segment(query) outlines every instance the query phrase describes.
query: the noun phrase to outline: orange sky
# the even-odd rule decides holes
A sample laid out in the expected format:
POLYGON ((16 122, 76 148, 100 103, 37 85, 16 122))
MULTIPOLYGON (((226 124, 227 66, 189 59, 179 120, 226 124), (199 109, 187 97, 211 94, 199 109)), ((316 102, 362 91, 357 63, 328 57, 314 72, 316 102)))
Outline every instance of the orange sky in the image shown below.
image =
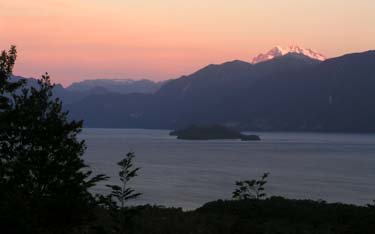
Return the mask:
POLYGON ((47 71, 51 74, 53 81, 67 85, 74 81, 98 78, 128 78, 139 79, 144 78, 158 80, 176 78, 184 74, 188 74, 210 63, 219 63, 229 60, 238 59, 249 61, 257 54, 265 51, 276 45, 296 44, 317 50, 330 58, 347 53, 375 49, 375 1, 371 0, 234 0, 57 0, 0 0, 0 49, 7 49, 11 43, 17 45, 19 50, 19 58, 15 71, 18 75, 38 77, 47 71))

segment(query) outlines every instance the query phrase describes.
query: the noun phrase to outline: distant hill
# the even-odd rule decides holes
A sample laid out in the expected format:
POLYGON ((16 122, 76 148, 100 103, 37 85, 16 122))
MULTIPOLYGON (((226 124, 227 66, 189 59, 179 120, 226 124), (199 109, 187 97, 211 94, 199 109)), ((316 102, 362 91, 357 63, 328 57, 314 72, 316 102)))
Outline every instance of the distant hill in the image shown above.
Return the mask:
POLYGON ((91 90, 97 88, 101 88, 106 90, 109 92, 125 94, 134 93, 153 93, 157 91, 166 81, 156 82, 149 80, 144 79, 140 80, 124 79, 96 79, 94 80, 86 80, 74 83, 67 87, 67 90, 77 92, 83 92, 91 90))

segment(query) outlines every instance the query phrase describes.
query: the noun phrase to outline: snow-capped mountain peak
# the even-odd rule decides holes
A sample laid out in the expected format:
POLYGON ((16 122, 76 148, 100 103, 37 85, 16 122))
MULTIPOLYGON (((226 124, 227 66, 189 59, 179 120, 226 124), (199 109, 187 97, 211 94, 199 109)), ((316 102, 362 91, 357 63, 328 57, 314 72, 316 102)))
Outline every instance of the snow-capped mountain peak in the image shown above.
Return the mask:
POLYGON ((257 56, 253 58, 252 63, 254 64, 265 61, 288 54, 289 53, 294 53, 301 54, 316 60, 324 61, 326 58, 325 56, 321 54, 310 49, 303 48, 295 45, 291 45, 287 47, 276 46, 266 53, 264 54, 260 54, 257 56))

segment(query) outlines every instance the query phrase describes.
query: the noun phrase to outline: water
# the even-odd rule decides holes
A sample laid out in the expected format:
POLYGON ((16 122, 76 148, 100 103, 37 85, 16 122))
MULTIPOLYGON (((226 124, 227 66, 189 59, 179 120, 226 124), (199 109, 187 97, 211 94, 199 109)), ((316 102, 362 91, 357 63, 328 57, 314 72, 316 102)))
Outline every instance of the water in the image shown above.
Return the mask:
MULTIPOLYGON (((139 175, 132 184, 135 189, 144 194, 136 203, 141 204, 146 203, 194 209, 209 201, 230 198, 236 180, 259 178, 263 172, 271 172, 266 189, 269 195, 277 195, 293 198, 323 199, 329 202, 342 202, 363 205, 370 203, 375 199, 375 134, 332 134, 310 133, 258 133, 263 140, 259 142, 244 142, 237 140, 192 141, 178 140, 168 135, 169 131, 163 130, 117 129, 85 129, 80 136, 86 140, 88 148, 84 157, 96 173, 104 173, 112 178, 108 183, 118 183, 117 178, 118 168, 116 164, 130 149, 136 153, 135 165, 141 167, 139 175)), ((107 189, 101 184, 96 190, 101 193, 106 193, 107 189)))

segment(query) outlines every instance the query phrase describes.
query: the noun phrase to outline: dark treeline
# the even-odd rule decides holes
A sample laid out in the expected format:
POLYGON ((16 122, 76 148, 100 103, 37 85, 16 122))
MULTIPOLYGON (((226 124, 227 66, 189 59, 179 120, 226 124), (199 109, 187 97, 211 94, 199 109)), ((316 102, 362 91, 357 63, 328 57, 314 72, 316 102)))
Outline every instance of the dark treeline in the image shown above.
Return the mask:
POLYGON ((130 152, 119 163, 119 185, 108 185, 108 195, 100 195, 89 192, 95 185, 108 179, 105 175, 95 175, 85 163, 82 157, 86 149, 85 142, 76 138, 82 129, 82 121, 72 121, 68 119, 68 112, 63 110, 61 101, 53 96, 53 86, 47 73, 39 81, 37 87, 26 87, 23 81, 13 81, 11 75, 17 56, 17 49, 13 46, 7 51, 3 51, 0 56, 0 234, 64 234, 85 233, 89 234, 110 233, 228 233, 260 233, 264 234, 317 233, 327 234, 374 233, 375 227, 375 206, 362 207, 340 204, 327 204, 323 202, 289 200, 276 197, 266 198, 265 187, 269 173, 265 173, 259 180, 238 181, 233 195, 234 200, 211 202, 194 211, 185 211, 181 209, 152 206, 144 206, 128 207, 126 203, 129 199, 134 199, 142 195, 129 186, 130 180, 137 175, 139 168, 133 166, 134 153, 130 152))
POLYGON ((139 209, 137 214, 133 216, 129 224, 129 233, 145 234, 150 233, 166 234, 187 233, 224 234, 373 234, 375 229, 375 210, 367 207, 359 207, 351 205, 337 204, 329 204, 321 202, 306 200, 291 200, 280 197, 273 197, 265 199, 251 199, 239 200, 217 201, 208 203, 193 211, 185 212, 180 209, 146 206, 137 208, 139 209))

